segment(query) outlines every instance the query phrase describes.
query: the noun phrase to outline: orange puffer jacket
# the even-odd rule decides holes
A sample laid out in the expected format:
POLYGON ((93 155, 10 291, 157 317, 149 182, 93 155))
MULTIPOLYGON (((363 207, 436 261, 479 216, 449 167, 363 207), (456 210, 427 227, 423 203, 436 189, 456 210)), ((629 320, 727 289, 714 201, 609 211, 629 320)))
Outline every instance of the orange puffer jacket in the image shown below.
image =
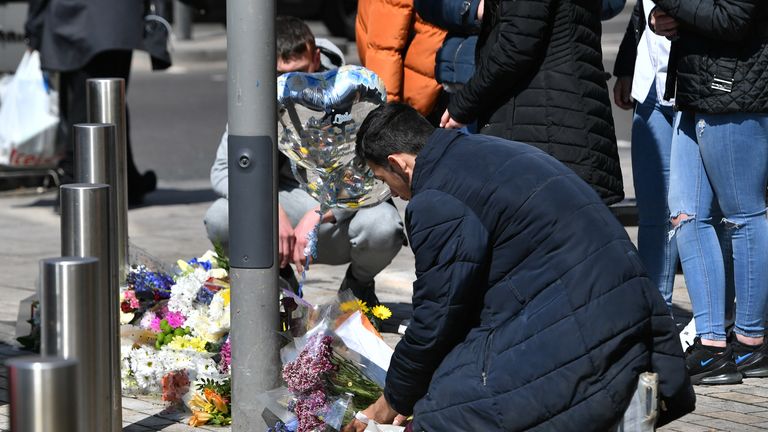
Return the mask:
POLYGON ((401 101, 410 105, 426 116, 432 111, 442 87, 435 81, 435 56, 446 35, 445 31, 421 19, 414 11, 414 0, 359 0, 356 24, 356 41, 361 64, 379 75, 385 83, 389 101, 401 101))

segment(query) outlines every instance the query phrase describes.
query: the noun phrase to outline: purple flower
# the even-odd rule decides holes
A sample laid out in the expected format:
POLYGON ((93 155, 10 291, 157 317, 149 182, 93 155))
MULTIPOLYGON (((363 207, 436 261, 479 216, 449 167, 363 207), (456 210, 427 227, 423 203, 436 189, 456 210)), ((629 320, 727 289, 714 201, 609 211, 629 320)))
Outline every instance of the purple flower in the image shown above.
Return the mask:
POLYGON ((221 359, 219 365, 219 369, 221 373, 228 373, 231 362, 231 344, 229 336, 222 346, 220 351, 221 359))
POLYGON ((160 272, 152 272, 142 265, 133 268, 126 277, 128 286, 134 290, 137 298, 141 300, 149 300, 166 299, 170 297, 171 287, 173 284, 173 280, 170 275, 160 272))
POLYGON ((313 391, 322 387, 324 383, 327 373, 335 370, 335 366, 331 363, 332 351, 331 346, 332 338, 329 336, 318 336, 311 337, 306 346, 294 362, 287 363, 283 369, 283 377, 287 384, 290 391, 297 395, 313 391))
POLYGON ((207 261, 198 261, 198 258, 194 258, 186 262, 190 265, 194 267, 195 266, 200 266, 205 270, 207 271, 211 270, 212 266, 211 262, 206 260, 207 261))
POLYGON ((211 302, 215 293, 203 285, 197 293, 196 301, 203 304, 210 305, 211 302))

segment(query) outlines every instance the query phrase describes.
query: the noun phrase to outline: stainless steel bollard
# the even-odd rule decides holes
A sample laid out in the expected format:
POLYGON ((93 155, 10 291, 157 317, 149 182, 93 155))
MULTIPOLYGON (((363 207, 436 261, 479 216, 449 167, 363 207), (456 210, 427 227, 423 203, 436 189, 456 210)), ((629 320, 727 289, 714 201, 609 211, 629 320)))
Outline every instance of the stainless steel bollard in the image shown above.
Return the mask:
POLYGON ((42 357, 30 356, 11 359, 6 362, 10 387, 10 424, 11 432, 76 432, 86 430, 78 427, 78 399, 72 396, 77 387, 77 361, 55 357, 42 357))
POLYGON ((105 388, 98 390, 109 403, 108 415, 114 427, 115 422, 122 424, 122 415, 120 372, 119 305, 119 286, 117 276, 114 243, 109 216, 110 186, 103 184, 69 184, 61 187, 61 243, 63 256, 94 257, 98 259, 98 290, 94 295, 97 312, 90 312, 94 322, 93 332, 100 345, 98 367, 107 369, 97 371, 99 386, 105 388))
POLYGON ((116 230, 119 273, 119 280, 124 282, 129 263, 128 263, 127 178, 127 147, 125 97, 125 84, 123 79, 113 78, 104 79, 87 79, 87 118, 90 123, 97 123, 114 124, 116 128, 115 144, 108 156, 110 180, 106 183, 113 187, 111 194, 114 199, 116 210, 116 225, 112 229, 116 230))
MULTIPOLYGON (((98 295, 105 290, 99 286, 99 274, 98 259, 91 257, 62 257, 40 260, 41 284, 40 289, 41 355, 77 360, 75 385, 68 390, 71 397, 77 400, 78 408, 73 414, 78 418, 78 431, 110 431, 111 421, 109 365, 104 362, 108 356, 104 348, 108 341, 102 340, 107 333, 99 330, 108 311, 105 305, 98 305, 97 301, 106 297, 98 295)), ((59 430, 55 428, 46 430, 59 430)))
POLYGON ((116 126, 112 124, 77 124, 73 126, 74 136, 75 162, 75 183, 97 183, 110 184, 109 171, 109 157, 115 145, 116 133, 116 126))

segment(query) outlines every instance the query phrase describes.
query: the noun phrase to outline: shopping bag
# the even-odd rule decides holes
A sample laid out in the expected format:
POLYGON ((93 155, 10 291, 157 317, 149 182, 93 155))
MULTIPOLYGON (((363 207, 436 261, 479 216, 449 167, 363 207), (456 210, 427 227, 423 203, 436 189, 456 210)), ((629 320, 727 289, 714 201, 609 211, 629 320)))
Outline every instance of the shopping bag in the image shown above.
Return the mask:
POLYGON ((0 103, 0 165, 14 167, 54 167, 62 155, 56 141, 56 132, 59 121, 58 110, 58 94, 47 87, 41 68, 39 53, 35 51, 25 53, 11 81, 5 86, 0 103))

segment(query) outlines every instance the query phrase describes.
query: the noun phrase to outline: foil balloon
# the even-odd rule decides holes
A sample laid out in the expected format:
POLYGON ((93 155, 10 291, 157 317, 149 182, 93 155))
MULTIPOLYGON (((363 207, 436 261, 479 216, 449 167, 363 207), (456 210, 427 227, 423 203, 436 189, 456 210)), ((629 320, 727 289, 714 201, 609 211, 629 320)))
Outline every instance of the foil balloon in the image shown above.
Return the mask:
POLYGON ((373 177, 368 167, 355 160, 355 141, 359 127, 369 112, 386 101, 386 93, 382 80, 370 70, 357 66, 345 66, 339 69, 313 74, 293 72, 279 76, 277 84, 278 110, 278 147, 293 163, 302 169, 294 173, 305 189, 325 207, 357 208, 376 204, 388 198, 388 188, 373 177))
POLYGON ((363 165, 356 159, 328 173, 322 173, 312 170, 297 170, 295 164, 291 165, 294 169, 294 175, 305 190, 320 203, 331 203, 336 207, 354 209, 375 205, 387 199, 390 195, 390 191, 387 185, 376 179, 370 169, 363 165))

